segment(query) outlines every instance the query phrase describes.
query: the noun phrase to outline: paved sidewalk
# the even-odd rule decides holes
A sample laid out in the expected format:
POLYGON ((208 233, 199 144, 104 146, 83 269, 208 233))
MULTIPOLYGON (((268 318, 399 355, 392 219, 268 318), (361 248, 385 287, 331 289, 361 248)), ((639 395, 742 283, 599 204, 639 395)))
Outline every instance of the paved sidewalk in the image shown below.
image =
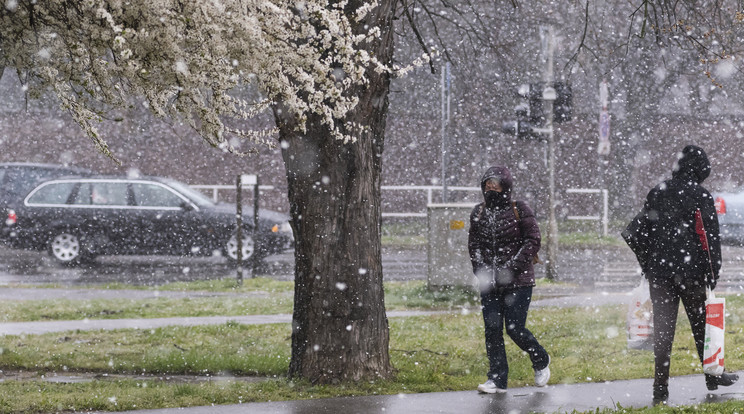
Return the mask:
POLYGON ((134 299, 132 300, 163 298, 186 298, 219 297, 231 296, 236 297, 268 297, 271 293, 258 291, 254 292, 242 292, 238 293, 232 292, 188 291, 155 290, 145 289, 107 289, 85 288, 44 288, 6 287, 2 286, 0 290, 0 300, 7 301, 49 300, 58 299, 72 300, 119 299, 134 299))
MULTIPOLYGON (((8 322, 0 323, 0 335, 42 334, 47 333, 80 330, 150 329, 154 329, 167 326, 183 326, 216 325, 223 324, 229 321, 251 325, 262 324, 291 323, 291 314, 276 314, 274 315, 247 315, 225 316, 156 318, 144 319, 91 319, 60 321, 8 322)), ((560 307, 573 306, 598 306, 609 304, 627 303, 628 297, 627 293, 600 293, 598 294, 577 294, 569 296, 553 297, 537 300, 532 303, 533 308, 552 306, 560 307)), ((391 311, 387 313, 388 317, 403 317, 458 312, 459 311, 391 311)))
MULTIPOLYGON (((511 389, 505 394, 486 395, 471 391, 353 397, 275 402, 185 408, 129 411, 134 414, 204 414, 218 412, 222 414, 251 414, 255 413, 278 414, 353 413, 357 414, 378 413, 395 414, 464 413, 487 414, 554 413, 593 411, 597 409, 623 407, 643 407, 652 405, 652 379, 593 383, 551 385, 543 388, 529 387, 511 389)), ((744 400, 744 385, 740 383, 712 392, 707 391, 702 374, 670 378, 670 406, 676 406, 733 400, 744 400)))
MULTIPOLYGON (((191 326, 224 324, 230 321, 248 325, 254 325, 284 323, 291 323, 292 315, 288 314, 276 314, 272 315, 217 316, 203 317, 182 317, 138 319, 91 319, 64 321, 16 322, 0 323, 0 335, 28 335, 79 330, 87 331, 92 330, 139 329, 154 329, 169 326, 191 326)), ((448 311, 389 311, 387 317, 398 317, 452 313, 448 311)))

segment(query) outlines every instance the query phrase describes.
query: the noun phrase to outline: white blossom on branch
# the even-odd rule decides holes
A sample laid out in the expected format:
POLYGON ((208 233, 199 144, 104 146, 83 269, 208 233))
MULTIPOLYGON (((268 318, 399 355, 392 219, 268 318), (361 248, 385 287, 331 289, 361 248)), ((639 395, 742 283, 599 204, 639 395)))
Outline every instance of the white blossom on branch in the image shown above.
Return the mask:
POLYGON ((238 152, 230 143, 229 136, 239 136, 257 144, 273 145, 274 130, 245 130, 229 126, 259 115, 279 101, 301 131, 311 115, 326 125, 335 137, 353 142, 344 117, 357 105, 357 98, 349 92, 352 88, 365 85, 370 70, 396 72, 387 62, 379 62, 364 50, 365 44, 378 38, 380 31, 373 27, 360 34, 354 30, 358 22, 375 9, 376 2, 360 2, 356 10, 346 10, 348 3, 323 0, 288 1, 284 0, 56 0, 52 1, 14 0, 0 7, 0 67, 14 68, 27 79, 31 93, 50 89, 103 153, 113 156, 95 127, 105 110, 130 107, 132 97, 144 97, 148 108, 158 116, 184 119, 211 145, 238 152), (263 97, 248 101, 235 91, 241 85, 256 86, 263 97))

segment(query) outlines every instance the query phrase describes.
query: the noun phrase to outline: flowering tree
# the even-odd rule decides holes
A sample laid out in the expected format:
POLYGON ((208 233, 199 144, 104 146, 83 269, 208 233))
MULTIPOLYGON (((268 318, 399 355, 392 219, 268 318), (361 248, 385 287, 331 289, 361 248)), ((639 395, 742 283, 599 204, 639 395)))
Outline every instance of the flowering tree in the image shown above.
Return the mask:
POLYGON ((371 5, 357 6, 348 18, 344 13, 345 2, 329 6, 326 2, 211 1, 195 2, 164 0, 127 2, 98 0, 41 2, 35 1, 7 0, 4 9, 0 9, 1 62, 18 70, 22 80, 30 90, 51 87, 64 106, 107 156, 106 144, 98 135, 95 124, 105 108, 128 106, 127 96, 144 97, 149 108, 159 116, 184 117, 210 144, 234 151, 227 138, 231 133, 258 143, 268 143, 272 131, 243 130, 226 126, 225 119, 247 119, 267 109, 273 103, 280 101, 302 130, 309 115, 316 115, 335 137, 354 140, 350 135, 342 136, 337 122, 359 102, 357 97, 344 92, 350 85, 367 83, 366 68, 386 69, 361 47, 380 33, 377 29, 356 36, 351 29, 368 14, 371 5), (234 97, 229 91, 240 84, 256 84, 267 96, 262 101, 248 102, 234 97))
POLYGON ((231 139, 242 138, 255 144, 275 145, 277 132, 286 165, 292 221, 296 239, 295 300, 290 375, 323 382, 391 376, 388 354, 388 327, 384 308, 380 244, 380 178, 389 82, 392 73, 392 19, 395 0, 362 1, 306 0, 300 2, 281 0, 58 0, 52 1, 6 0, 0 8, 0 70, 15 70, 31 97, 50 89, 103 153, 115 159, 95 127, 112 108, 126 108, 139 100, 158 116, 184 118, 210 145, 238 153, 231 139), (268 110, 273 111, 278 126, 271 130, 240 129, 241 121, 268 110), (260 100, 246 101, 234 92, 239 85, 253 85, 262 93, 260 100))

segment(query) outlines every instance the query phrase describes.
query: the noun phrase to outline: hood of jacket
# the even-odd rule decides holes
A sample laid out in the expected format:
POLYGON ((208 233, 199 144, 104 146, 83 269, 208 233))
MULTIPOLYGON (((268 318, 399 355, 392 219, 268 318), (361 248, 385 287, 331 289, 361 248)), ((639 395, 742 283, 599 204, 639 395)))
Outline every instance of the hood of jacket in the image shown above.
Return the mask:
POLYGON ((687 145, 679 156, 678 160, 673 169, 673 178, 678 179, 688 179, 700 184, 710 175, 711 169, 711 165, 705 151, 700 147, 693 145, 687 145))
POLYGON ((509 169, 503 166, 493 166, 488 169, 481 178, 480 187, 485 200, 486 196, 485 185, 487 180, 494 178, 498 179, 502 189, 503 199, 507 202, 511 202, 511 195, 513 180, 509 169))

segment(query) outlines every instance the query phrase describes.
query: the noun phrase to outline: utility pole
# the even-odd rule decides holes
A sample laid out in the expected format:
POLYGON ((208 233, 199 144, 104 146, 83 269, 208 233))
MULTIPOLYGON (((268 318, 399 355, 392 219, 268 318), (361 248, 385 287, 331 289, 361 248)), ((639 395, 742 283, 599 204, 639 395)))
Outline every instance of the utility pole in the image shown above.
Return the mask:
POLYGON ((548 152, 547 156, 548 172, 548 222, 547 243, 546 278, 550 280, 554 280, 557 274, 556 269, 558 229, 555 214, 556 199, 555 198, 555 141, 553 127, 553 105, 556 98, 556 92, 552 85, 554 80, 553 65, 554 39, 552 26, 542 27, 540 31, 545 61, 543 100, 545 105, 545 112, 548 152))
POLYGON ((254 206, 253 229, 253 234, 252 234, 254 243, 252 261, 252 279, 257 277, 260 262, 258 259, 258 249, 261 244, 259 239, 260 235, 259 228, 259 203, 260 191, 259 189, 260 185, 259 176, 256 175, 254 187, 254 206))
POLYGON ((242 175, 238 174, 236 181, 236 231, 237 253, 237 273, 236 277, 238 286, 242 286, 243 282, 243 253, 243 239, 242 204, 242 175))
MULTIPOLYGON (((605 175, 608 167, 610 150, 610 115, 608 110, 609 96, 609 89, 607 81, 604 79, 600 82, 599 89, 600 106, 599 123, 599 138, 597 150, 598 154, 598 175, 600 183, 598 187, 604 194, 606 194, 607 188, 605 175)), ((600 234, 607 236, 607 216, 606 212, 603 216, 602 230, 600 234)), ((604 203, 605 209, 608 204, 604 203)), ((607 200, 605 196, 603 200, 607 200)))
POLYGON ((442 196, 442 203, 447 203, 448 201, 447 174, 448 154, 448 145, 446 133, 446 128, 450 119, 450 63, 446 61, 442 69, 441 80, 441 142, 442 162, 441 166, 442 196))

